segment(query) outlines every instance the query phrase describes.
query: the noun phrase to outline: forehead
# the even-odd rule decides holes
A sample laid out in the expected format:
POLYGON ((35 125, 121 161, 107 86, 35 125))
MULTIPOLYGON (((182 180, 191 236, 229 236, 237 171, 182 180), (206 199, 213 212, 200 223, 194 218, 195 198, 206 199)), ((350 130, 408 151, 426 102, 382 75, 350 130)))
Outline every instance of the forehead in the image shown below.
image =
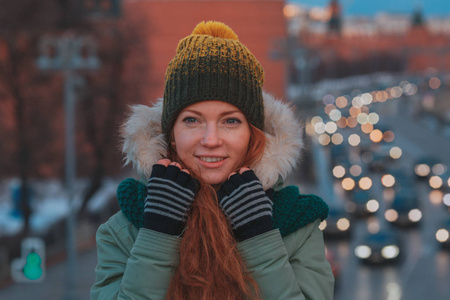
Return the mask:
POLYGON ((220 112, 220 113, 227 112, 235 112, 242 113, 242 111, 237 107, 229 103, 223 101, 213 100, 205 100, 207 101, 202 101, 188 106, 181 111, 181 113, 187 111, 195 111, 199 112, 208 111, 208 112, 212 111, 217 113, 220 112))

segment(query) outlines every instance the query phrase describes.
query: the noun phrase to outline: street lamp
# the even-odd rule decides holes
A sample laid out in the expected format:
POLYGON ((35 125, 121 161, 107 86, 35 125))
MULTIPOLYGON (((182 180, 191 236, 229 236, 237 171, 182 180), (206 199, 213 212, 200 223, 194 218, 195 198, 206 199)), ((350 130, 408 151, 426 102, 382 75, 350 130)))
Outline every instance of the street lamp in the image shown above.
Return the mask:
POLYGON ((39 69, 48 71, 63 72, 65 78, 64 89, 65 123, 65 183, 68 200, 68 212, 66 220, 66 225, 67 235, 66 239, 67 261, 66 285, 66 300, 73 300, 78 299, 76 296, 75 268, 76 264, 76 246, 75 239, 76 217, 77 212, 74 207, 74 188, 76 171, 75 164, 76 159, 74 142, 75 130, 75 110, 76 92, 84 83, 83 79, 76 71, 82 71, 97 70, 100 66, 100 62, 97 54, 96 43, 92 38, 85 36, 77 36, 69 33, 60 37, 44 36, 40 42, 40 55, 37 60, 36 64, 39 69))

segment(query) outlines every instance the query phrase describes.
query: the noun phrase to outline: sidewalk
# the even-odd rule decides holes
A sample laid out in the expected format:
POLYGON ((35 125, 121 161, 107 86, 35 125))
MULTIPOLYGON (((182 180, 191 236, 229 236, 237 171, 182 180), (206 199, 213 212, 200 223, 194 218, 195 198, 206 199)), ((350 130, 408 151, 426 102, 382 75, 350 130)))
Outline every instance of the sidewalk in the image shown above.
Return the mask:
MULTIPOLYGON (((46 276, 44 281, 39 283, 17 283, 0 290, 0 300, 61 300, 65 299, 66 281, 66 267, 65 260, 52 266, 46 270, 46 276)), ((90 299, 90 289, 95 279, 94 269, 97 263, 96 247, 94 247, 83 253, 78 253, 76 267, 77 267, 76 274, 72 275, 76 277, 76 299, 84 300, 85 299, 90 299)))

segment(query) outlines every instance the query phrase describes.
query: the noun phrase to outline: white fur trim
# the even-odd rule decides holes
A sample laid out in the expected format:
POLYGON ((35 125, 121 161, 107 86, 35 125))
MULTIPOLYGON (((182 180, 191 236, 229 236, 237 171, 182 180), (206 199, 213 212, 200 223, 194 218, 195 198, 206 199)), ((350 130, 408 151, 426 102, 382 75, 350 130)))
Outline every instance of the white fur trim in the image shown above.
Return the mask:
MULTIPOLYGON (((267 141, 265 151, 261 161, 253 167, 255 173, 261 181, 265 189, 272 187, 277 181, 280 175, 284 180, 288 175, 295 168, 303 146, 302 137, 302 129, 300 123, 296 118, 294 109, 287 104, 266 93, 263 93, 265 116, 265 133, 267 141)), ((122 149, 125 154, 125 164, 132 163, 137 172, 147 178, 150 176, 152 166, 160 159, 166 156, 167 150, 167 144, 162 133, 161 127, 162 99, 158 99, 158 101, 151 107, 143 105, 134 105, 130 116, 124 124, 122 128, 123 147, 122 149)))

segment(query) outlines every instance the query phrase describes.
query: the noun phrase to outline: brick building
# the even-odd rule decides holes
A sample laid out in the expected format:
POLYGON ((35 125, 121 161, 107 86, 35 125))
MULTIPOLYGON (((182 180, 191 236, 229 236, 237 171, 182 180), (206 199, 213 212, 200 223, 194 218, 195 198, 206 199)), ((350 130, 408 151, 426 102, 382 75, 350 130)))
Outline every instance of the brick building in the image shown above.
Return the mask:
MULTIPOLYGON (((148 100, 151 101, 163 95, 165 70, 168 64, 173 57, 179 40, 190 34, 198 22, 212 20, 221 21, 228 25, 235 31, 239 38, 259 60, 265 71, 266 77, 264 89, 277 96, 283 97, 285 93, 285 79, 284 62, 280 60, 274 60, 270 58, 270 54, 273 49, 275 41, 286 36, 285 20, 283 14, 284 0, 247 0, 243 1, 231 0, 218 0, 214 1, 198 0, 123 0, 122 8, 124 21, 140 22, 144 39, 148 53, 136 53, 135 59, 146 56, 150 69, 147 87, 148 100)), ((134 72, 131 68, 125 72, 134 72)))

